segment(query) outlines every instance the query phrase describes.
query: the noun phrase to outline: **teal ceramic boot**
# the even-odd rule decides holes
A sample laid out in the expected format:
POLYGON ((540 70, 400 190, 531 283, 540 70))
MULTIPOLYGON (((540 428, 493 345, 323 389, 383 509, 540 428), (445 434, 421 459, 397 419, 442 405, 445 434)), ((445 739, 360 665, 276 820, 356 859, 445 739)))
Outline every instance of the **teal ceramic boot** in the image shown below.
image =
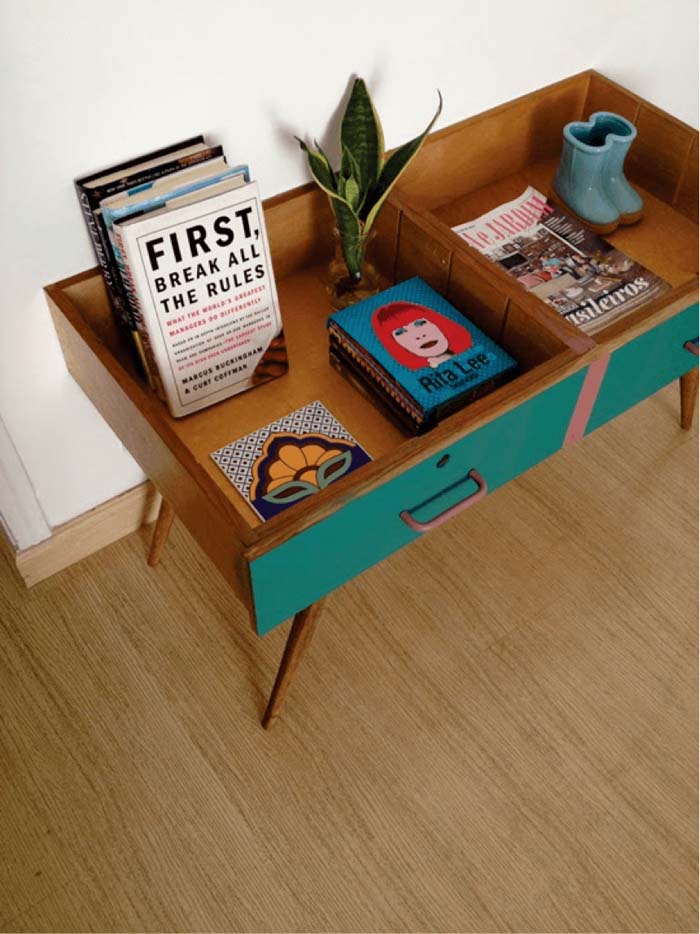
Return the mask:
POLYGON ((555 194, 565 207, 597 233, 603 234, 612 232, 620 223, 620 212, 605 190, 604 177, 608 153, 613 145, 597 132, 594 122, 578 122, 567 123, 563 131, 563 148, 558 168, 552 186, 555 194))
POLYGON ((603 171, 603 186, 605 194, 613 203, 619 212, 621 224, 632 224, 641 219, 643 212, 643 200, 627 181, 623 170, 624 162, 630 147, 637 135, 636 127, 627 119, 611 112, 596 112, 590 116, 589 121, 610 145, 606 155, 606 161, 603 171))

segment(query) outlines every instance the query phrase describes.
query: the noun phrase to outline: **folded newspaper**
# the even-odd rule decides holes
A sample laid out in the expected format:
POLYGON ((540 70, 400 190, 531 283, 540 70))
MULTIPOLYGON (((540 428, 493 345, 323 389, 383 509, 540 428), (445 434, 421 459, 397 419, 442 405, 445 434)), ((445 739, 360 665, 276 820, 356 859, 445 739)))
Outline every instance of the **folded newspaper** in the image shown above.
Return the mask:
POLYGON ((560 314, 586 332, 594 332, 652 300, 670 287, 666 282, 589 230, 534 188, 529 186, 519 198, 501 205, 478 218, 453 228, 467 243, 501 266, 526 289, 555 308, 560 314))

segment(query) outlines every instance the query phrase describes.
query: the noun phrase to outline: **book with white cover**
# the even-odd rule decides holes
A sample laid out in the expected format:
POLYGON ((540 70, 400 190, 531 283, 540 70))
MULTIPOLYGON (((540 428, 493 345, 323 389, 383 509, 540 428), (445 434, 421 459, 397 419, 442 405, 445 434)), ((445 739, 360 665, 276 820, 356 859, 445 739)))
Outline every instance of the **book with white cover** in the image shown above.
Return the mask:
POLYGON ((113 228, 124 262, 123 274, 129 298, 138 309, 140 326, 145 330, 171 415, 180 418, 286 372, 287 364, 280 310, 257 183, 242 185, 232 179, 231 189, 200 200, 117 222, 113 228))

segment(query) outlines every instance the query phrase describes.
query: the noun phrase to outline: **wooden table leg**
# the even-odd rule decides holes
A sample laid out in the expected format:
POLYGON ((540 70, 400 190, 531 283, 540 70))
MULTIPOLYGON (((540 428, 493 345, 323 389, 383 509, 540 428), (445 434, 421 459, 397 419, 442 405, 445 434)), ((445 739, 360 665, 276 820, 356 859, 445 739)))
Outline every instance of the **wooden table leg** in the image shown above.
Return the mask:
POLYGON ((269 729, 276 719, 280 712, 288 689, 294 677, 297 668, 308 646, 323 604, 322 599, 296 614, 292 622, 282 658, 271 694, 261 723, 265 729, 269 729))
POLYGON ((148 557, 148 564, 153 567, 159 562, 163 548, 168 537, 171 526, 175 516, 175 511, 171 504, 163 498, 161 504, 158 516, 155 524, 150 551, 148 557))
POLYGON ((680 377, 680 392, 681 412, 680 421, 681 427, 685 430, 689 430, 692 424, 698 393, 698 386, 699 372, 697 367, 680 377))

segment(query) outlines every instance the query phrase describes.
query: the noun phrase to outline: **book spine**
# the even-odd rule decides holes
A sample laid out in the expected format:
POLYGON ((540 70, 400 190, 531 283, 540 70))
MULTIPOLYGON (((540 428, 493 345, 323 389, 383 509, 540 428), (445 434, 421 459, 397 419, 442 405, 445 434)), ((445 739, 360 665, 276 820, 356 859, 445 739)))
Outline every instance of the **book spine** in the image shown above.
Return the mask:
POLYGON ((224 156, 223 150, 221 146, 205 148, 199 152, 164 163, 158 166, 152 167, 122 178, 96 187, 91 190, 94 202, 98 204, 107 198, 159 180, 180 171, 224 156))
POLYGON ((397 393, 407 409, 416 411, 422 418, 423 412, 417 402, 378 361, 367 352, 365 348, 354 340, 341 328, 331 322, 329 329, 330 341, 334 340, 347 349, 352 356, 357 358, 375 374, 375 378, 383 385, 387 383, 393 393, 397 393))
POLYGON ((153 160, 168 155, 204 142, 204 136, 200 134, 196 136, 176 143, 126 161, 111 167, 82 177, 77 180, 78 185, 91 182, 103 175, 107 171, 112 172, 120 172, 128 174, 127 170, 131 169, 146 160, 153 160))
POLYGON ((118 276, 118 272, 113 262, 111 251, 109 245, 104 238, 104 234, 94 210, 90 196, 87 191, 77 186, 76 190, 96 256, 101 269, 107 290, 110 303, 118 323, 122 326, 132 329, 128 313, 121 290, 121 283, 118 276))
POLYGON ((117 227, 112 227, 117 249, 115 253, 122 281, 131 310, 134 328, 133 332, 135 341, 150 387, 158 396, 161 400, 166 401, 166 396, 147 329, 143 317, 139 298, 133 275, 128 261, 124 243, 121 233, 117 227))
POLYGON ((419 423, 427 416, 420 407, 396 385, 389 375, 382 368, 381 372, 359 349, 352 341, 342 339, 331 331, 330 340, 331 348, 342 348, 345 356, 353 361, 355 366, 362 369, 367 377, 373 380, 378 390, 391 397, 394 403, 400 406, 415 422, 419 423))
POLYGON ((352 369, 365 380, 371 382, 376 394, 383 397, 386 405, 398 407, 413 424, 420 426, 425 419, 425 413, 408 404, 405 398, 394 390, 392 386, 381 379, 366 361, 361 358, 352 348, 345 344, 331 340, 329 349, 344 360, 347 367, 352 369))
POLYGON ((378 386, 360 371, 356 371, 338 348, 331 347, 329 354, 330 363, 339 373, 351 385, 374 405, 378 407, 390 421, 400 429, 412 435, 422 434, 429 426, 425 424, 419 423, 408 417, 404 410, 393 405, 391 400, 381 392, 378 386))
MULTIPOLYGON (((103 276, 113 312, 118 323, 133 333, 135 329, 127 297, 118 266, 115 259, 107 230, 99 209, 100 202, 105 198, 145 183, 152 182, 181 170, 222 156, 224 151, 221 146, 214 146, 133 174, 127 174, 109 183, 89 189, 82 186, 88 179, 78 180, 75 184, 80 204, 103 276)), ((169 147, 154 155, 165 154, 175 147, 169 147)), ((132 164, 138 164, 139 160, 124 165, 125 170, 132 164)), ((203 141, 202 137, 194 137, 195 142, 203 141)))

